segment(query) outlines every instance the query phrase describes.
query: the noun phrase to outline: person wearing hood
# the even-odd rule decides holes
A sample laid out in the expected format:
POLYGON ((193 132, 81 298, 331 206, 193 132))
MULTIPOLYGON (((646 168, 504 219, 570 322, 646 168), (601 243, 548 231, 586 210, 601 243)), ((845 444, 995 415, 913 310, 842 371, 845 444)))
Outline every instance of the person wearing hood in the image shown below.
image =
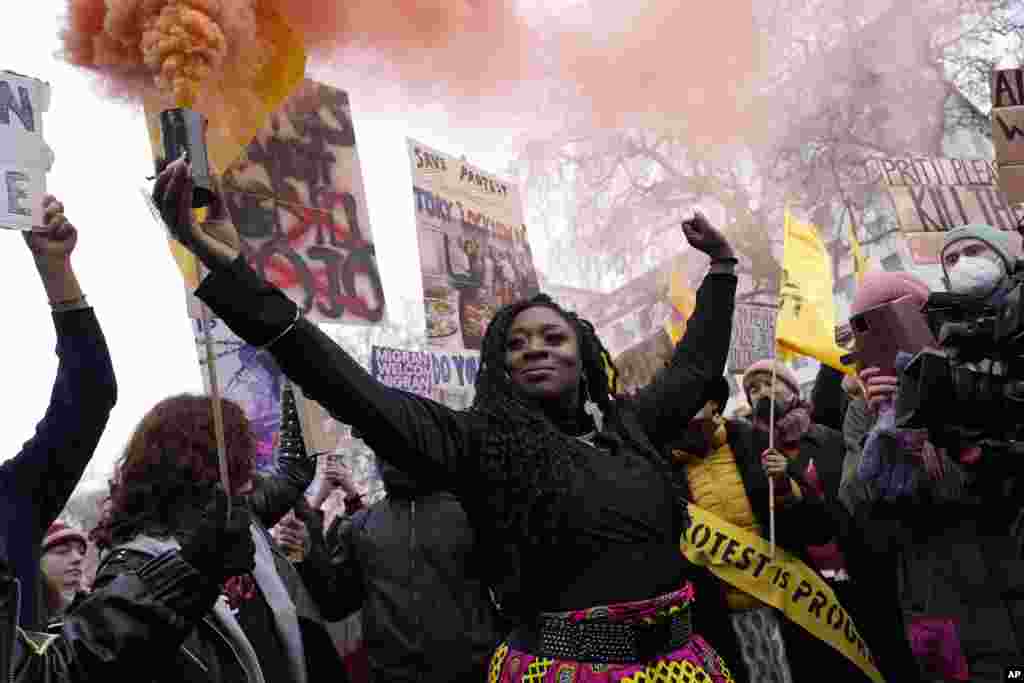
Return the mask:
MULTIPOLYGON (((925 674, 943 680, 1002 681, 1003 668, 1024 660, 1024 630, 1020 626, 1024 612, 1024 568, 1013 526, 1020 512, 1021 470, 1019 459, 985 452, 980 446, 968 443, 949 450, 933 446, 926 431, 895 427, 895 407, 900 379, 872 367, 861 370, 870 415, 854 479, 846 487, 859 527, 879 553, 892 554, 898 575, 899 602, 907 615, 913 650, 925 674)), ((944 283, 950 293, 995 304, 1007 292, 1014 264, 1009 234, 984 225, 970 225, 948 232, 941 254, 944 283)), ((929 296, 925 284, 904 274, 902 286, 865 279, 855 299, 854 313, 914 293, 923 305, 929 296)), ((910 358, 906 355, 896 363, 898 370, 910 358)))
POLYGON ((949 292, 974 298, 992 300, 1005 293, 1016 265, 1011 237, 1009 233, 984 224, 972 224, 949 231, 946 235, 941 253, 944 284, 949 292))
POLYGON ((364 634, 372 683, 438 682, 473 683, 486 680, 490 654, 505 635, 501 619, 488 593, 482 556, 466 514, 454 495, 443 490, 437 482, 419 481, 378 458, 377 467, 387 493, 386 497, 333 525, 328 542, 340 574, 352 579, 345 608, 349 614, 361 608, 364 634))

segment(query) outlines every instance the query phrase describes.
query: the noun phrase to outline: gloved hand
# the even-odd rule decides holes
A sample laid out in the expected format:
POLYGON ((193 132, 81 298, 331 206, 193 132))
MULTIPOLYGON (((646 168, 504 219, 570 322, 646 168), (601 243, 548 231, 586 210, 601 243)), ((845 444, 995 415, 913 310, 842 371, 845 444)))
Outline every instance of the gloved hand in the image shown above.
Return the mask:
POLYGON ((196 526, 182 534, 181 556, 198 571, 220 583, 231 577, 249 573, 255 566, 254 556, 255 550, 250 528, 251 522, 249 511, 245 505, 232 505, 231 518, 227 517, 227 496, 219 484, 214 487, 213 499, 206 507, 202 518, 196 526))
POLYGON ((862 459, 857 471, 858 480, 872 483, 877 494, 883 499, 890 500, 911 495, 924 480, 922 470, 934 482, 945 476, 943 453, 935 448, 927 439, 927 431, 895 428, 895 407, 891 402, 881 405, 877 422, 865 442, 862 459))

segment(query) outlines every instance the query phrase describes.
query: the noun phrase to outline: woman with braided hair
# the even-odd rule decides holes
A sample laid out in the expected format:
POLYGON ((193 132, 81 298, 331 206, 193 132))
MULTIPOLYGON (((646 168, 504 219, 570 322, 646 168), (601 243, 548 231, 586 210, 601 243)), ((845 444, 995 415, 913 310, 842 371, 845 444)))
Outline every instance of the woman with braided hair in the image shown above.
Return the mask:
POLYGON ((591 326, 542 295, 501 309, 485 331, 475 402, 469 411, 456 411, 422 397, 386 387, 369 376, 350 355, 301 315, 296 305, 252 271, 241 256, 238 234, 219 201, 214 203, 204 224, 196 225, 191 212, 192 181, 186 162, 171 163, 157 181, 153 196, 169 229, 211 270, 195 294, 248 343, 268 348, 286 375, 338 419, 357 428, 377 455, 421 481, 435 482, 459 497, 478 536, 487 540, 492 565, 508 562, 502 574, 518 580, 499 582, 498 595, 507 611, 513 607, 518 627, 493 656, 490 681, 635 681, 642 680, 732 682, 722 659, 696 631, 703 627, 692 619, 694 592, 678 542, 688 523, 682 486, 676 484, 662 448, 701 409, 705 386, 723 373, 730 340, 736 283, 734 253, 725 238, 700 214, 682 224, 688 243, 711 258, 711 270, 698 292, 696 309, 668 367, 653 382, 630 398, 610 395, 607 368, 615 369, 591 326))

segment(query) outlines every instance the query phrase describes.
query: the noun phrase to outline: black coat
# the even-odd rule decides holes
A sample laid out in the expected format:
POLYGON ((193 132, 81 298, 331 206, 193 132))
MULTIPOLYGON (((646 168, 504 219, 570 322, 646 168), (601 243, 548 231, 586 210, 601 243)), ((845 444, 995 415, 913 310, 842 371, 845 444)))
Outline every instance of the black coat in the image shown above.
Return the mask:
POLYGON ((139 672, 159 670, 172 662, 183 641, 214 603, 220 588, 194 569, 174 551, 140 564, 139 568, 78 602, 55 633, 26 632, 16 625, 19 582, 4 566, 0 571, 0 666, 12 683, 84 683, 95 681, 139 680, 139 672))
POLYGON ((461 505, 451 493, 420 487, 394 468, 380 462, 379 466, 388 494, 386 498, 333 525, 327 536, 340 573, 351 578, 346 603, 348 613, 362 608, 363 632, 373 681, 405 682, 410 681, 484 681, 490 655, 505 634, 483 579, 483 568, 473 530, 461 505))
POLYGON ((33 435, 16 455, 0 464, 0 550, 20 581, 21 595, 19 623, 26 628, 42 628, 46 621, 39 565, 43 541, 50 524, 58 517, 78 483, 95 450, 116 400, 117 390, 114 371, 105 338, 93 310, 88 308, 53 314, 57 340, 58 368, 48 407, 33 435))
MULTIPOLYGON (((311 559, 301 575, 266 533, 277 571, 295 605, 310 679, 315 671, 329 671, 332 680, 344 683, 347 679, 344 666, 325 628, 324 619, 340 619, 341 600, 337 591, 348 589, 328 576, 329 567, 318 567, 311 559)), ((231 638, 211 615, 212 602, 178 649, 177 654, 156 671, 153 680, 184 681, 199 683, 252 683, 254 676, 250 675, 231 638)), ((305 492, 315 473, 315 459, 281 453, 276 471, 255 476, 253 492, 247 497, 253 517, 264 529, 276 524, 305 492)), ((127 548, 116 547, 105 553, 94 583, 99 588, 112 585, 151 560, 147 553, 129 545, 127 548)))

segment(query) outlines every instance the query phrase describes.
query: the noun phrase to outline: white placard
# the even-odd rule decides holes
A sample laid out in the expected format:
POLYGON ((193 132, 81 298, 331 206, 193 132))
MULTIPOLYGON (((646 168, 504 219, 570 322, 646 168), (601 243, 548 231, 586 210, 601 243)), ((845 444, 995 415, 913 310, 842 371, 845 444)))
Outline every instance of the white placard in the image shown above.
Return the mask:
POLYGON ((48 83, 8 71, 0 71, 0 227, 19 230, 30 230, 43 224, 42 200, 46 190, 46 175, 53 163, 53 153, 43 138, 42 113, 49 109, 50 89, 48 83))

